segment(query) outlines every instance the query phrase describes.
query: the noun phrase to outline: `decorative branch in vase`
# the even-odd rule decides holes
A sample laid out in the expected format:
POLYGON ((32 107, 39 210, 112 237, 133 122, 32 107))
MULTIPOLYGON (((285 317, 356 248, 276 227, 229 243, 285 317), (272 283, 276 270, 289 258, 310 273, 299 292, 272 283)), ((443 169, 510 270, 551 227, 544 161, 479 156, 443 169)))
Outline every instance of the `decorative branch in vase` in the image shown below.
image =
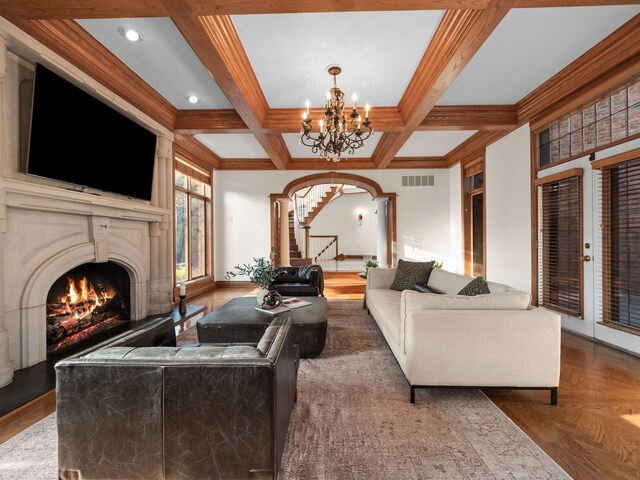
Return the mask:
POLYGON ((269 260, 263 257, 253 257, 253 264, 246 263, 237 265, 231 270, 226 272, 225 277, 226 280, 241 276, 245 276, 259 288, 257 299, 258 304, 262 306, 265 296, 269 293, 269 289, 273 282, 286 269, 274 266, 269 260))

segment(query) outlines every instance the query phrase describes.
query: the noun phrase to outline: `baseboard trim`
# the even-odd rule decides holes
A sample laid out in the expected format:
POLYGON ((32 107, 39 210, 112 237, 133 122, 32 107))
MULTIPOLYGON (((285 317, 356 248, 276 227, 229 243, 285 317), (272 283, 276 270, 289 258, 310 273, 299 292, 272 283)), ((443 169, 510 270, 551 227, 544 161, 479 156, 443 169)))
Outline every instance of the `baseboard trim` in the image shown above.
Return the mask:
POLYGON ((216 281, 215 284, 216 288, 258 288, 252 282, 248 281, 216 281))

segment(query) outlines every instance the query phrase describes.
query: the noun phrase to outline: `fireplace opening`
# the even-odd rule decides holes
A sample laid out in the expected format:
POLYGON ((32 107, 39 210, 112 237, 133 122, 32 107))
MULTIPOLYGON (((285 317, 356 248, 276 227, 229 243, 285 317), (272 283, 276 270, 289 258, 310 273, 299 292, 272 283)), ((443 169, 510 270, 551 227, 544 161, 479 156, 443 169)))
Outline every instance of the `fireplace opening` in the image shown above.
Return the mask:
POLYGON ((81 265, 64 274, 52 285, 47 297, 47 354, 48 358, 65 356, 95 344, 125 330, 130 319, 130 277, 124 268, 112 262, 105 263, 89 263, 81 265))

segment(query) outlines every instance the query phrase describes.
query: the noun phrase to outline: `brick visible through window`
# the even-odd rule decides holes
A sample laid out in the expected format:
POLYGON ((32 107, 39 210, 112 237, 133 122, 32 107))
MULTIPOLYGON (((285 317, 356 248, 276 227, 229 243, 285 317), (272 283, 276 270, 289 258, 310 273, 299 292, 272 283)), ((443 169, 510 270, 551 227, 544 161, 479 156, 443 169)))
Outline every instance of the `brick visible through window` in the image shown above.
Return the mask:
POLYGON ((541 167, 581 155, 640 134, 640 73, 600 96, 586 103, 579 108, 552 122, 536 132, 538 166, 541 167))

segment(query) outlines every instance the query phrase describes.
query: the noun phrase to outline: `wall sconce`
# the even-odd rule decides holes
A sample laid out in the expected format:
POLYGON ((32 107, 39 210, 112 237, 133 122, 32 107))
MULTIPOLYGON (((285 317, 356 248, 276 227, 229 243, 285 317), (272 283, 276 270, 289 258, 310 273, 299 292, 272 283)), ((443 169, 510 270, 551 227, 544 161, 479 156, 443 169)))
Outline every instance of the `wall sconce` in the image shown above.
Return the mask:
POLYGON ((357 217, 358 221, 358 225, 360 226, 362 225, 363 215, 362 213, 358 213, 357 217))

